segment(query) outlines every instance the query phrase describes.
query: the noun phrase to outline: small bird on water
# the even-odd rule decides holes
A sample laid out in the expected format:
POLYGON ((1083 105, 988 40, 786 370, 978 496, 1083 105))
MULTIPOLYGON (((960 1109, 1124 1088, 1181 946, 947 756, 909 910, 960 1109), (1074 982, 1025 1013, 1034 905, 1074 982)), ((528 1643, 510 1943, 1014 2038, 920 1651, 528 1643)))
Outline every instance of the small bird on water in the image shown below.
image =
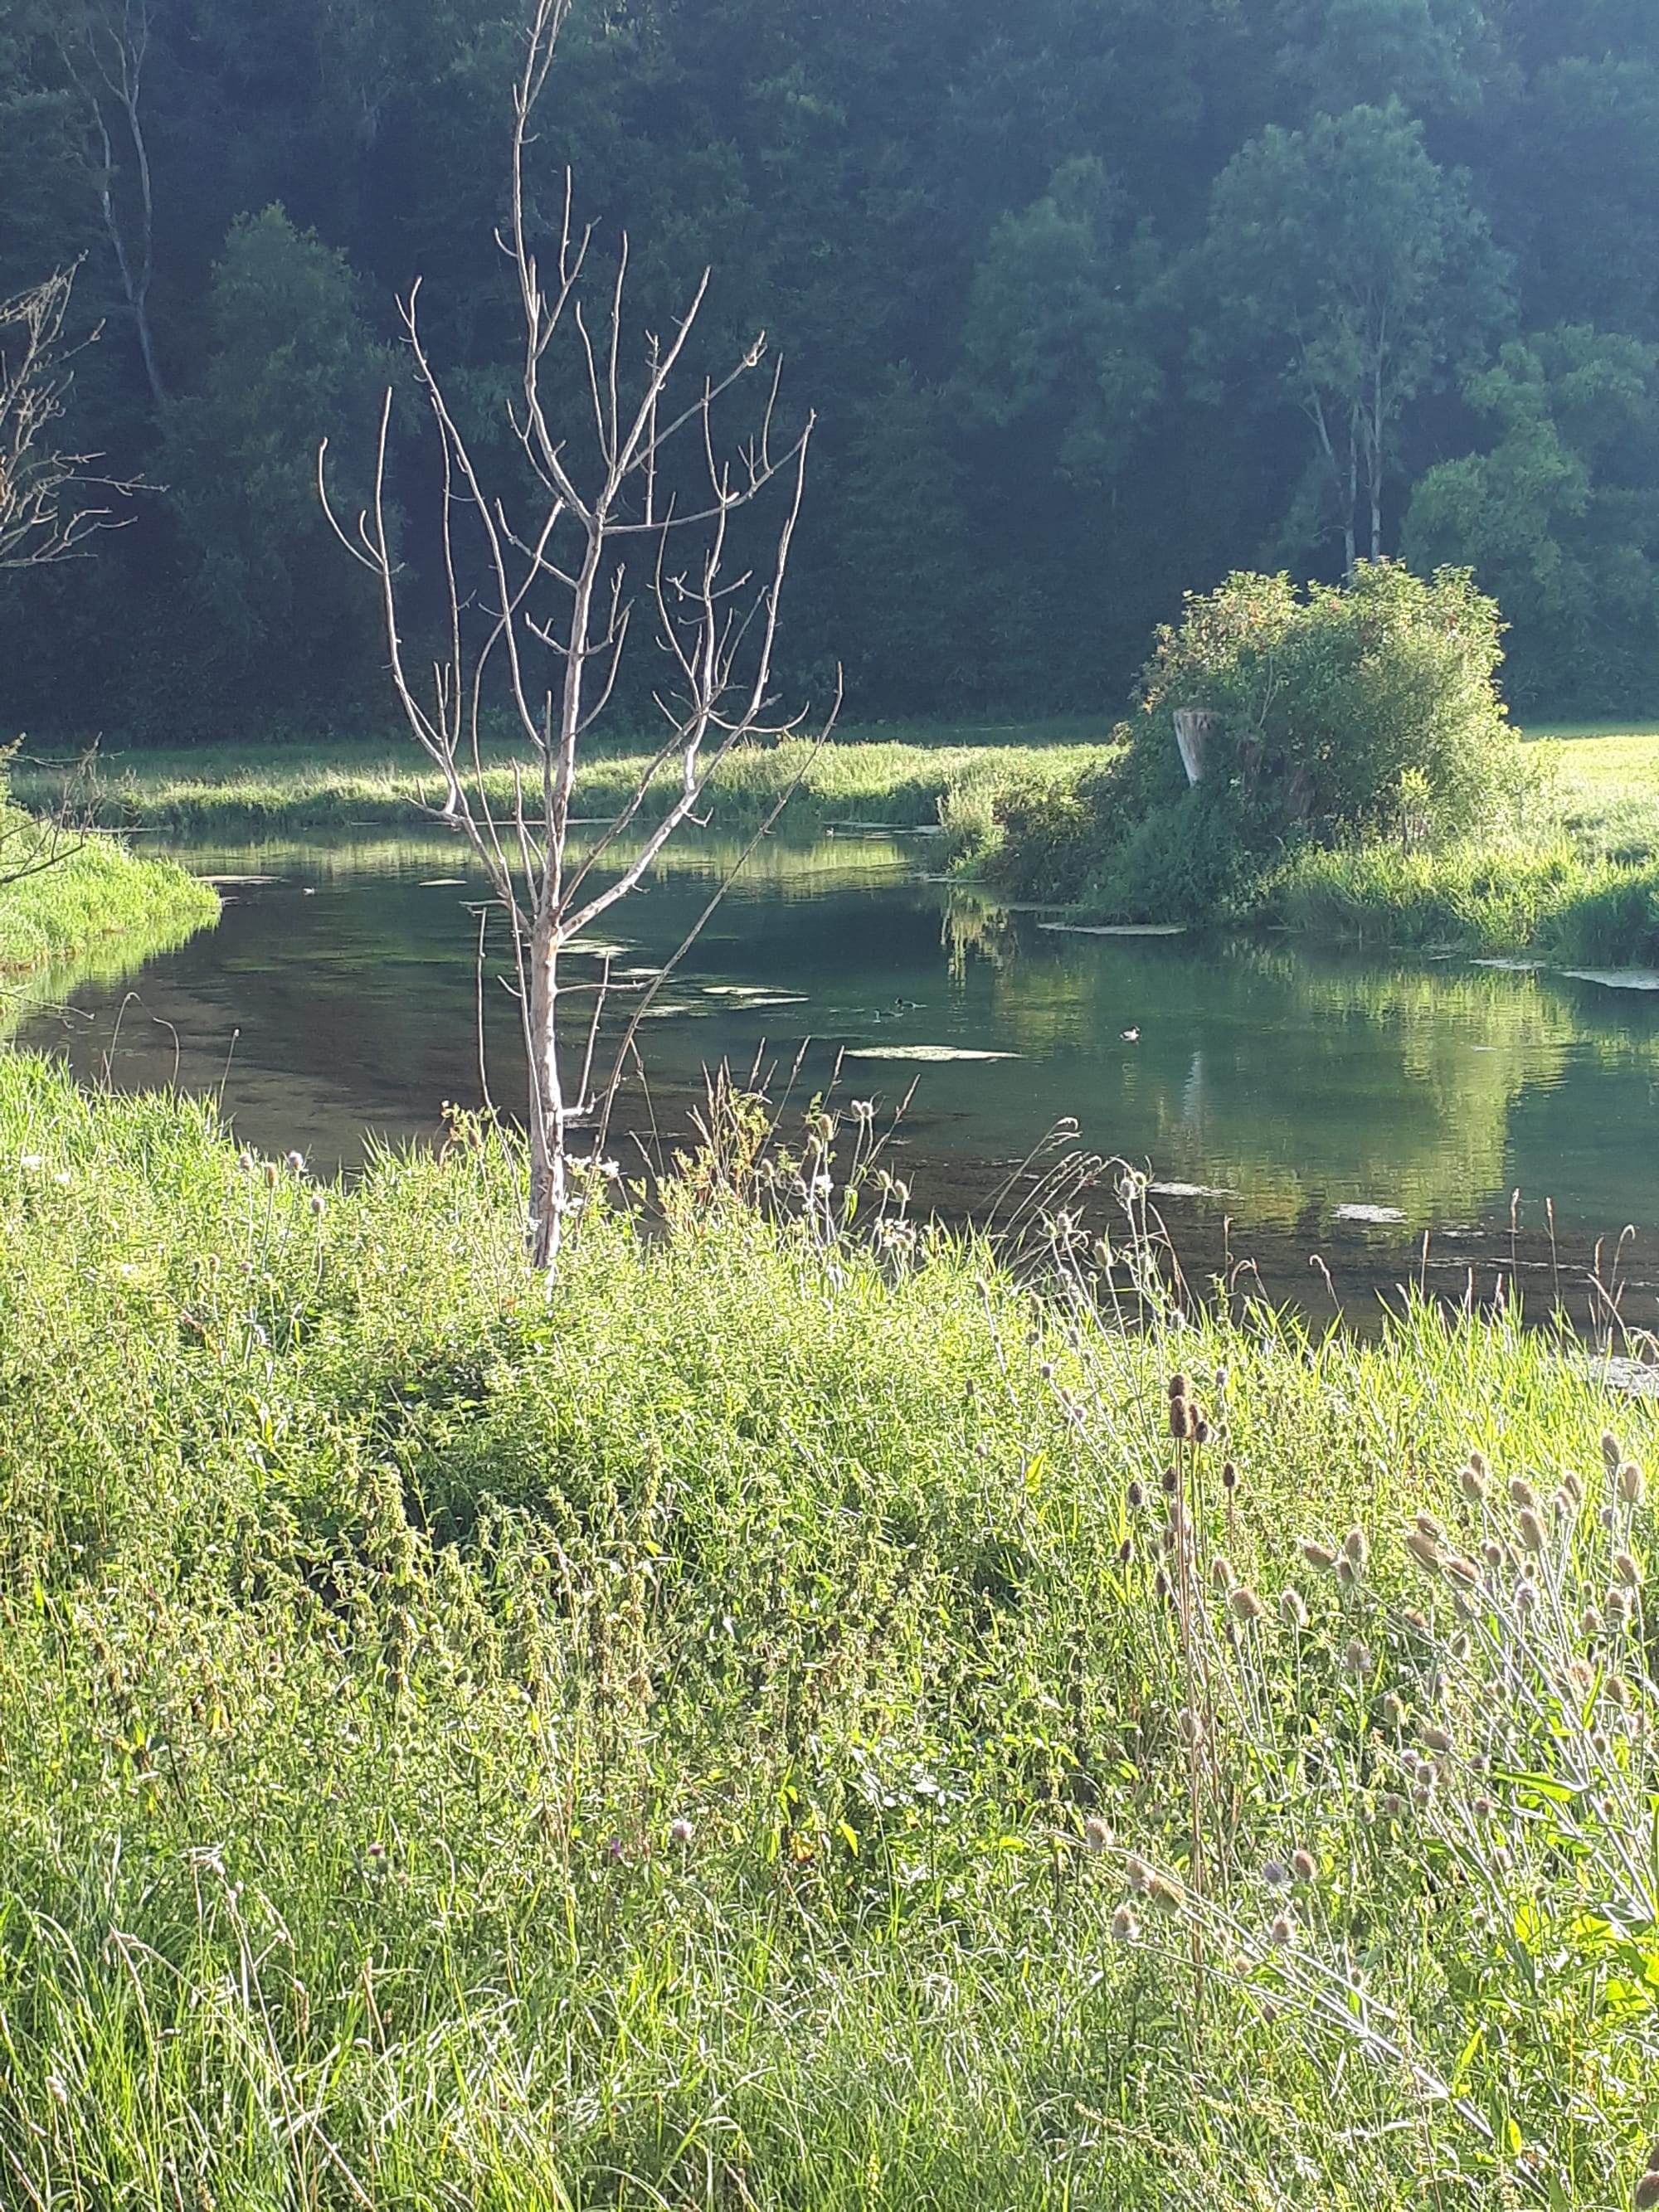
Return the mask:
POLYGON ((1121 1035, 1124 1040, 1129 1042, 1139 1042, 1140 1036, 1139 1027, 1132 1027, 1122 1031, 1121 1035))

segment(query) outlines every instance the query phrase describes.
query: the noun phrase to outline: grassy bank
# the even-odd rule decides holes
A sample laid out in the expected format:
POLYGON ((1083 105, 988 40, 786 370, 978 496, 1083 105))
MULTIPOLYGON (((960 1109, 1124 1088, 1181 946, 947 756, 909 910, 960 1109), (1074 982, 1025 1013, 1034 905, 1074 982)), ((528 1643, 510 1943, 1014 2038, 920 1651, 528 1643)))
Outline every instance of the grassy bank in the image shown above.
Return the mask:
POLYGON ((5 1027, 37 980, 71 964, 115 975, 216 920, 220 902, 213 890, 170 860, 136 854, 116 838, 53 834, 9 803, 0 790, 0 1028, 5 1027))
POLYGON ((909 2208, 1626 2206, 1656 2119, 1655 1707, 1647 1638, 1652 1514, 1620 1466, 1652 1447, 1653 1414, 1615 1407, 1572 1363, 1504 1323, 1407 1318, 1381 1346, 1310 1345, 1262 1318, 1117 1331, 1080 1303, 1038 1305, 981 1250, 890 1231, 866 1247, 765 1222, 702 1174, 652 1241, 596 1211, 550 1298, 522 1272, 514 1164, 463 1129, 445 1156, 384 1160, 348 1192, 244 1157, 188 1102, 84 1097, 37 1062, 0 1067, 0 2136, 8 2202, 58 2207, 909 2208), (1189 1376, 1210 1441, 1171 1446, 1166 1378, 1189 1376))
MULTIPOLYGON (((723 763, 714 783, 715 818, 734 823, 757 819, 797 785, 791 817, 809 827, 848 819, 905 827, 937 827, 941 802, 961 784, 995 787, 1017 780, 1034 759, 1047 767, 1082 766, 1104 739, 1104 722, 1079 720, 1027 725, 921 725, 846 731, 816 751, 802 740, 747 750, 723 763)), ((301 748, 224 746, 104 756, 93 770, 88 797, 98 819, 112 826, 220 833, 411 821, 437 787, 410 743, 370 747, 301 748)), ((609 817, 630 797, 650 765, 647 754, 627 747, 589 754, 578 782, 579 804, 586 813, 609 817)), ((19 763, 19 793, 45 805, 64 789, 64 771, 19 763)), ((510 805, 513 780, 504 756, 487 774, 487 788, 494 805, 510 805)), ((659 779, 665 805, 675 787, 674 774, 664 769, 659 779)))

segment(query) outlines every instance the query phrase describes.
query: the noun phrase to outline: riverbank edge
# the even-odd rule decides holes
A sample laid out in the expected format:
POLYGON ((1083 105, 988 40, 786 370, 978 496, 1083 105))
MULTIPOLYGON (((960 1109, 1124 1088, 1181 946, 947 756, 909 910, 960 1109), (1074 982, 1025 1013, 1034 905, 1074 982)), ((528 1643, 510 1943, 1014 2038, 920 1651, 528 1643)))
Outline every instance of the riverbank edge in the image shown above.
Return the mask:
POLYGON ((124 839, 102 833, 39 831, 39 842, 14 811, 11 816, 19 865, 39 862, 13 882, 0 882, 0 977, 17 981, 117 949, 137 959, 176 945, 218 920, 221 902, 214 889, 167 856, 134 853, 124 839))

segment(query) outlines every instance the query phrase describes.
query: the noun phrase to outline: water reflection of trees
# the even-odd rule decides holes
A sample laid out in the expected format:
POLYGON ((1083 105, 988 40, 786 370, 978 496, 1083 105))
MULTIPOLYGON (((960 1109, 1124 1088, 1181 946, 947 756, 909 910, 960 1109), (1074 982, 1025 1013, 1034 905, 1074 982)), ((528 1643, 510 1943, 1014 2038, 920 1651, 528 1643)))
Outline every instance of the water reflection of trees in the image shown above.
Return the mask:
POLYGON ((1253 1218, 1293 1223, 1312 1206, 1356 1200, 1398 1208, 1415 1222, 1474 1211, 1505 1196, 1512 1113, 1522 1095, 1557 1088, 1574 1059, 1659 1069, 1659 1042, 1611 1013, 1599 1022, 1560 981, 1534 973, 1339 961, 1257 940, 1125 942, 1023 931, 989 939, 997 1030, 1020 1051, 1060 1063, 1083 1046, 1094 1068, 1079 1067, 1077 1109, 1095 1140, 1147 1153, 1160 1176, 1236 1191, 1253 1218), (1091 1073, 1103 1111, 1089 1115, 1091 1073))

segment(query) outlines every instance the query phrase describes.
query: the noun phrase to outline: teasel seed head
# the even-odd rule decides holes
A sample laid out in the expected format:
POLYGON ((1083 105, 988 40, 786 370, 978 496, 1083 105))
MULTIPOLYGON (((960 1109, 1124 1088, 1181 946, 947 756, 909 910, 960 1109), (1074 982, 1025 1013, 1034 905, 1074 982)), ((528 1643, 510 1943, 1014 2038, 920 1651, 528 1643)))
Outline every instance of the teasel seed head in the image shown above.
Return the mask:
POLYGON ((1160 1478, 1160 1487, 1166 1496, 1174 1494, 1179 1486, 1179 1477, 1176 1468, 1172 1465, 1164 1470, 1160 1478))
POLYGON ((1381 1717, 1385 1726, 1399 1731, 1404 1726, 1407 1717, 1406 1705, 1395 1692, 1389 1692, 1383 1698, 1380 1709, 1381 1717))
POLYGON ((1312 1882, 1317 1875, 1317 1863, 1313 1855, 1304 1848, 1299 1848, 1291 1854, 1291 1865, 1293 1876, 1298 1882, 1306 1883, 1312 1882))
POLYGON ((1482 1821, 1491 1820, 1494 1811, 1493 1801, 1488 1796, 1480 1795, 1474 1799, 1471 1808, 1476 1819, 1482 1821))
POLYGON ((1380 1813, 1384 1819, 1395 1821, 1403 1816, 1405 1810, 1405 1799, 1398 1793, 1391 1790, 1383 1792, 1378 1802, 1380 1813))
POLYGON ((1615 1584, 1606 1592, 1605 1612, 1607 1626, 1612 1631, 1621 1630, 1627 1626, 1632 1615, 1632 1603, 1630 1590, 1615 1584))
POLYGON ((1578 1626, 1581 1635, 1588 1639, 1599 1636, 1604 1632, 1606 1626, 1605 1620, 1600 1610, 1594 1604, 1587 1604, 1581 1613, 1578 1626))
POLYGON ((1345 1650, 1343 1664, 1347 1672, 1357 1678, 1364 1678, 1370 1674, 1373 1663, 1372 1656, 1368 1647, 1358 1638, 1350 1638, 1345 1650))
POLYGON ((1413 1524, 1415 1529, 1424 1536, 1437 1545, 1443 1545, 1449 1541, 1445 1528, 1435 1516, 1425 1511, 1415 1515, 1413 1524))
POLYGON ((1595 1669, 1583 1658, 1572 1661, 1565 1671, 1564 1684, 1570 1692, 1581 1701, 1589 1695, 1595 1683, 1595 1669))
POLYGON ((1421 1726, 1419 1732, 1422 1742, 1430 1751, 1441 1754, 1449 1754, 1453 1747, 1453 1740, 1449 1731, 1437 1723, 1427 1723, 1421 1726))
POLYGON ((1236 1492, 1239 1477, 1236 1462, 1230 1459, 1224 1462, 1221 1472, 1221 1479, 1224 1490, 1230 1493, 1236 1492))
POLYGON ((1091 1815, 1085 1821, 1084 1838, 1085 1848, 1091 1853, 1097 1854, 1108 1849, 1112 1840, 1112 1832, 1108 1823, 1098 1815, 1091 1815))
POLYGON ((1428 1617, 1417 1608, 1405 1608, 1401 1618, 1415 1634, 1426 1640, 1431 1638, 1433 1632, 1428 1617))
POLYGON ((1123 1944, 1132 1944, 1139 1938, 1140 1931, 1139 1921, 1127 1903, 1118 1905, 1112 1917, 1110 1929, 1114 1940, 1123 1944))
POLYGON ((1468 1587, 1474 1587, 1480 1579, 1480 1570, 1474 1562, 1460 1555, 1454 1554, 1447 1557, 1443 1563, 1446 1573, 1455 1582, 1468 1587))
POLYGON ((1493 1855, 1493 1865, 1498 1872, 1506 1875, 1513 1871, 1514 1864, 1513 1855, 1506 1846, 1499 1846, 1493 1855))
POLYGON ((1439 1544, 1419 1527, 1415 1527, 1407 1532, 1405 1540, 1407 1551, 1413 1559, 1426 1570, 1432 1571, 1439 1567, 1443 1557, 1439 1544))
POLYGON ((1292 1633, 1299 1633, 1305 1630, 1308 1623, 1306 1607, 1298 1592, 1292 1588, 1287 1586, 1280 1594, 1279 1603, 1279 1618, 1283 1626, 1292 1633))
POLYGON ((1483 1474, 1471 1464, 1464 1467, 1459 1473, 1459 1487, 1465 1499, 1472 1505, 1484 1502, 1487 1493, 1487 1486, 1483 1474))
POLYGON ((1482 1556, 1488 1569, 1495 1573, 1501 1571, 1504 1564, 1505 1557, 1503 1547, 1495 1540, 1488 1539, 1482 1547, 1482 1556))
POLYGON ((1127 1487, 1127 1502, 1130 1510, 1139 1510, 1144 1505, 1146 1494, 1142 1486, 1138 1480, 1132 1480, 1127 1487))
POLYGON ((1659 2205, 1659 2170, 1649 2167, 1639 2179, 1635 2188, 1633 2202, 1637 2212, 1650 2212, 1650 2209, 1659 2205))
POLYGON ((1229 1601, 1234 1619, 1244 1626, 1258 1621, 1262 1618, 1265 1609, 1262 1601, 1256 1592, 1247 1586, 1241 1586, 1231 1590, 1229 1601))
POLYGON ((1626 1550, 1620 1549, 1613 1556, 1613 1568, 1618 1582, 1627 1589, 1639 1588, 1642 1577, 1640 1567, 1632 1554, 1626 1550))
POLYGON ((1419 1810, 1427 1808, 1432 1801, 1432 1790, 1428 1784, 1419 1784, 1413 1787, 1412 1793, 1413 1802, 1419 1810))
POLYGON ((1277 1948, 1286 1948, 1293 1945, 1296 1939, 1296 1925, 1292 1916, 1286 1912, 1281 1912, 1274 1917, 1269 1926, 1268 1934, 1271 1943, 1277 1948))
POLYGON ((1448 1648, 1449 1655, 1458 1663, 1467 1662, 1472 1656, 1473 1649, 1472 1640, 1468 1634, 1461 1632, 1450 1639, 1448 1648))
POLYGON ((1182 1889, 1175 1881, 1161 1875, 1153 1875, 1148 1885, 1147 1894, 1152 1903, 1162 1912, 1172 1917, 1180 1911, 1183 1901, 1182 1889))
POLYGON ((1211 1581, 1217 1592, 1224 1595, 1233 1589, 1237 1578, 1230 1560, 1224 1554, 1217 1553, 1211 1564, 1211 1581))
POLYGON ((1517 1476, 1511 1479, 1508 1486, 1509 1495, 1512 1504, 1518 1509, 1537 1510, 1538 1496, 1532 1486, 1522 1478, 1517 1476))
POLYGON ((1351 1592, 1358 1587, 1361 1580, 1361 1571, 1353 1560, 1345 1553, 1339 1556, 1335 1563, 1335 1573, 1338 1583, 1345 1592, 1351 1592))
POLYGON ((1604 1686, 1604 1692, 1609 1703, 1621 1711, 1630 1711, 1634 1703, 1634 1697, 1629 1683, 1623 1676, 1613 1674, 1608 1677, 1604 1686))
POLYGON ((1191 1748, 1202 1743, 1205 1733, 1202 1717, 1191 1706, 1182 1706, 1177 1717, 1177 1728, 1182 1742, 1191 1748))
POLYGON ((1642 1468, 1633 1462, 1624 1462, 1619 1468, 1617 1480, 1617 1493, 1620 1504, 1638 1508, 1645 1500, 1645 1481, 1642 1468))
POLYGON ((1645 2162, 1645 2170, 1649 2172, 1659 2171, 1659 2140, 1656 2140, 1648 2151, 1645 2162))
POLYGON ((1417 1787, 1426 1790, 1431 1789, 1437 1778, 1434 1766, 1428 1760, 1419 1760, 1414 1765, 1413 1771, 1414 1783, 1417 1787))
POLYGON ((1351 1561, 1358 1572, 1364 1574, 1369 1561, 1369 1540, 1363 1528, 1356 1523, 1349 1531, 1344 1540, 1342 1549, 1344 1556, 1351 1561))
POLYGON ((1517 1525, 1521 1540, 1526 1549, 1535 1554, 1541 1553, 1547 1547, 1547 1538, 1543 1522, 1536 1511, 1529 1508, 1522 1508, 1518 1516, 1517 1525))
POLYGON ((1478 1448, 1471 1448, 1468 1454, 1468 1464, 1472 1471, 1484 1479, 1488 1472, 1488 1463, 1484 1452, 1478 1448))
POLYGON ((1605 1466, 1609 1475, 1614 1475, 1624 1456, 1620 1441, 1610 1431, 1603 1433, 1601 1447, 1605 1466))
POLYGON ((1200 1446, 1206 1446, 1213 1440, 1214 1431, 1212 1424, 1201 1414, 1198 1414, 1191 1431, 1192 1439, 1200 1446))
POLYGON ((1304 1560, 1310 1566, 1321 1571, 1329 1571, 1335 1564, 1336 1553, 1322 1541, 1309 1537, 1299 1540, 1299 1548, 1304 1560))
POLYGON ((1183 1372, 1176 1372, 1170 1379, 1167 1385, 1167 1395, 1170 1401, 1188 1397, 1191 1393, 1192 1386, 1189 1377, 1183 1372))
POLYGON ((1190 1399, 1172 1399, 1170 1407, 1170 1431, 1171 1437, 1178 1441, 1192 1440, 1195 1436, 1200 1419, 1195 1407, 1190 1399))
POLYGON ((1280 1861, 1271 1858, 1263 1863, 1261 1869, 1262 1879, 1270 1887, 1277 1888, 1288 1887, 1291 1879, 1289 1869, 1280 1861))
POLYGON ((1525 1616, 1529 1614, 1538 1607, 1539 1593, 1536 1586, 1529 1581, 1522 1581, 1516 1588, 1514 1601, 1517 1613, 1525 1616))
POLYGON ((1561 1488, 1571 1499, 1575 1510, 1582 1504, 1583 1497, 1583 1485, 1574 1471, 1569 1469, 1563 1474, 1561 1488))
POLYGON ((1161 1566, 1155 1574, 1153 1589, 1155 1598, 1160 1601, 1168 1601, 1170 1587, 1165 1571, 1161 1566))
POLYGON ((1151 1870, 1143 1860, 1132 1854, 1126 1862, 1126 1880, 1127 1887, 1133 1895, 1145 1895, 1148 1890, 1152 1878, 1151 1870))

